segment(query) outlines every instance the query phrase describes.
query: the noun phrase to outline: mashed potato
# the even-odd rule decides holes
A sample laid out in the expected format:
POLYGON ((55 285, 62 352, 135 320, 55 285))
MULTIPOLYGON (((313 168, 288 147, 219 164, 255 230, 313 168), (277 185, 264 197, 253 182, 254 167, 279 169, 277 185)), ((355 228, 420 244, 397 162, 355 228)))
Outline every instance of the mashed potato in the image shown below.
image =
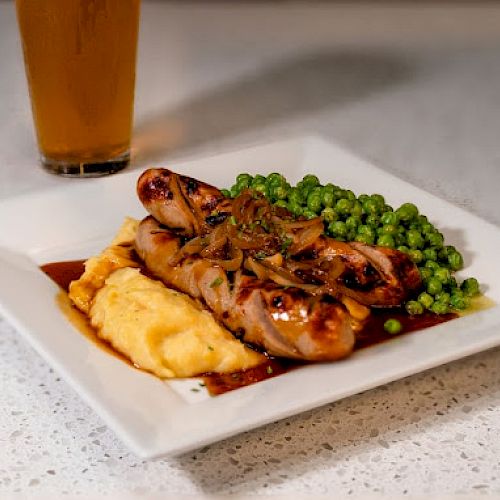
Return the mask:
POLYGON ((111 343, 115 349, 129 356, 132 361, 141 368, 151 371, 161 377, 187 377, 207 372, 226 373, 248 368, 264 361, 263 356, 247 348, 216 322, 210 313, 199 309, 193 301, 186 295, 167 288, 161 283, 145 277, 137 269, 125 268, 113 272, 96 295, 90 311, 91 324, 100 332, 100 336, 111 343))
POLYGON ((94 297, 97 291, 103 286, 106 279, 114 270, 126 267, 139 267, 133 256, 133 244, 139 221, 131 218, 126 218, 112 242, 100 255, 89 258, 85 263, 85 270, 82 276, 77 280, 72 282, 69 287, 69 296, 73 303, 84 313, 88 315, 94 297))
POLYGON ((265 361, 265 357, 246 347, 215 321, 210 313, 203 310, 188 296, 168 288, 160 282, 144 276, 138 268, 140 264, 134 260, 133 243, 138 222, 133 219, 127 219, 110 246, 99 255, 86 261, 84 275, 70 285, 69 297, 76 306, 88 316, 98 335, 127 357, 137 366, 163 378, 187 377, 209 372, 228 373, 249 368, 265 361))

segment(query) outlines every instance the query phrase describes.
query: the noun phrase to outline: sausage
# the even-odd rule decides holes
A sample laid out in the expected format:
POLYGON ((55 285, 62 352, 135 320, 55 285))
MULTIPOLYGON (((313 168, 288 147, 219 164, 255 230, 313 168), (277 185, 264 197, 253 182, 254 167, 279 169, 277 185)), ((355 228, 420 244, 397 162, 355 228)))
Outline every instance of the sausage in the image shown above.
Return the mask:
POLYGON ((141 222, 135 240, 136 251, 151 273, 170 286, 188 294, 202 303, 242 341, 259 347, 271 355, 311 361, 331 361, 347 356, 353 349, 355 338, 351 325, 351 318, 344 305, 327 295, 314 296, 298 288, 280 286, 273 282, 246 275, 240 270, 230 276, 220 267, 197 255, 189 255, 174 265, 169 264, 182 246, 181 237, 175 232, 165 228, 150 215, 141 222))

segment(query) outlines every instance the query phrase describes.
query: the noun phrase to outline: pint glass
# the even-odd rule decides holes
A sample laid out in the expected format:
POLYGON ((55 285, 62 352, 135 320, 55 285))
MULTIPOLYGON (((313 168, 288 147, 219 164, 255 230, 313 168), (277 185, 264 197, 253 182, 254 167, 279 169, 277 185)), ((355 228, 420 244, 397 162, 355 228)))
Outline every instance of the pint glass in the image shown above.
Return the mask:
POLYGON ((95 176, 113 173, 128 164, 133 113, 136 53, 140 0, 16 0, 16 5, 34 121, 42 163, 51 172, 68 176, 95 176))

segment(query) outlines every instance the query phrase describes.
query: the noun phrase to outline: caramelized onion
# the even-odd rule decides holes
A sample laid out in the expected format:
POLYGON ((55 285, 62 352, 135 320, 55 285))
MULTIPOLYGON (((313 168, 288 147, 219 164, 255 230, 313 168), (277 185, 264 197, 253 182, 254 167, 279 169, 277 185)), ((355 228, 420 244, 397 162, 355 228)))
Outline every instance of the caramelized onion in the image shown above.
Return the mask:
POLYGON ((199 254, 206 245, 206 239, 202 237, 195 237, 182 246, 176 254, 168 261, 171 266, 176 266, 183 258, 189 255, 199 254))
POLYGON ((285 220, 277 218, 273 219, 279 225, 283 227, 287 231, 291 232, 298 229, 304 229, 309 227, 318 225, 323 228, 323 223, 321 217, 316 217, 311 219, 297 220, 285 220))
POLYGON ((270 280, 281 286, 291 286, 300 288, 314 294, 328 293, 336 296, 340 296, 339 285, 337 280, 344 270, 344 266, 340 258, 334 257, 299 260, 296 256, 313 244, 324 231, 323 221, 319 217, 307 220, 293 220, 291 214, 285 210, 274 207, 263 197, 255 197, 251 191, 245 190, 232 202, 232 217, 226 219, 203 238, 197 237, 186 243, 175 256, 175 263, 179 262, 184 256, 198 254, 227 271, 237 271, 243 267, 257 276, 260 280, 270 280), (259 260, 253 257, 254 253, 263 251, 269 257, 259 260), (286 259, 282 256, 286 249, 286 259))
POLYGON ((288 250, 290 255, 295 255, 299 253, 304 250, 315 242, 323 232, 324 228, 321 220, 318 221, 321 223, 317 224, 311 225, 303 229, 294 239, 295 240, 288 250))
POLYGON ((209 260, 213 263, 221 267, 227 271, 235 271, 241 268, 243 261, 243 252, 239 249, 234 249, 232 257, 228 259, 214 259, 210 258, 209 260))
POLYGON ((278 247, 279 240, 275 235, 266 233, 261 226, 259 229, 258 225, 249 231, 242 229, 236 225, 229 222, 227 226, 227 233, 232 245, 243 250, 263 250, 278 247))
POLYGON ((224 224, 221 224, 212 231, 208 237, 208 244, 201 250, 200 255, 204 257, 211 258, 217 257, 221 255, 224 251, 227 241, 227 235, 224 229, 224 224))
POLYGON ((306 283, 305 283, 288 269, 281 267, 276 267, 264 259, 263 261, 258 261, 250 257, 245 260, 245 268, 253 272, 260 280, 270 280, 282 286, 291 286, 310 291, 312 291, 318 286, 306 283))

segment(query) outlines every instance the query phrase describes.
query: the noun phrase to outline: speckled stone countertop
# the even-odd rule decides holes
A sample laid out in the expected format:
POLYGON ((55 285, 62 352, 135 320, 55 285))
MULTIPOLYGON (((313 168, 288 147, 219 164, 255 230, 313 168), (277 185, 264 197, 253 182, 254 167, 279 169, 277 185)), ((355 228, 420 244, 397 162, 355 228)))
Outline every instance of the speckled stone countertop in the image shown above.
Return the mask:
MULTIPOLYGON (((241 6, 144 2, 138 70, 135 167, 176 158, 193 157, 303 133, 318 133, 405 179, 500 225, 498 194, 500 186, 500 7, 494 6, 337 6, 322 4, 251 5, 241 6)), ((65 495, 86 496, 111 495, 120 498, 149 495, 254 494, 364 496, 372 495, 417 496, 500 493, 500 349, 494 349, 240 435, 174 459, 140 460, 134 457, 72 389, 0 317, 0 499, 16 494, 56 498, 65 495)), ((29 107, 12 2, 0 2, 0 199, 69 181, 45 174, 36 163, 29 107)))

